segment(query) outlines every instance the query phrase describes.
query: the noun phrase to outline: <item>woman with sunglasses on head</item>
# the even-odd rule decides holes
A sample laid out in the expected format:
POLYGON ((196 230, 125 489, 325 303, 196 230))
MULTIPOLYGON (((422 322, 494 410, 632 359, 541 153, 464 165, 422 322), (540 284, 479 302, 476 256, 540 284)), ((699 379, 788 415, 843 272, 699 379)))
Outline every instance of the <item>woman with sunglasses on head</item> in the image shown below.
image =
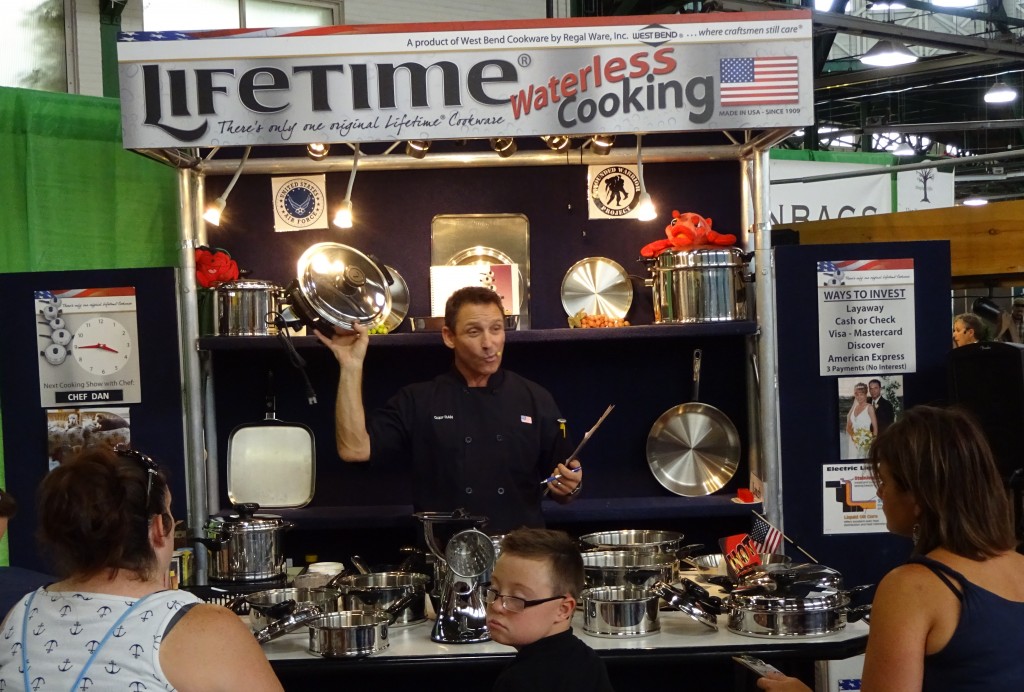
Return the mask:
MULTIPOLYGON (((960 692, 1024 690, 1024 555, 1019 554, 1007 494, 983 432, 965 412, 918 405, 880 434, 871 449, 870 464, 889 531, 914 540, 911 559, 882 578, 874 599, 862 681, 862 692, 905 692, 943 690, 960 692)), ((780 675, 758 679, 759 688, 773 692, 808 690, 800 681, 780 675)))
POLYGON ((45 684, 47 689, 227 691, 245 688, 247 692, 283 690, 272 669, 248 628, 237 615, 220 606, 206 604, 189 592, 168 589, 169 566, 173 551, 173 523, 170 492, 164 474, 151 459, 134 450, 90 448, 45 476, 39 490, 39 540, 58 568, 62 580, 27 594, 8 614, 0 628, 0 689, 27 690, 45 684))

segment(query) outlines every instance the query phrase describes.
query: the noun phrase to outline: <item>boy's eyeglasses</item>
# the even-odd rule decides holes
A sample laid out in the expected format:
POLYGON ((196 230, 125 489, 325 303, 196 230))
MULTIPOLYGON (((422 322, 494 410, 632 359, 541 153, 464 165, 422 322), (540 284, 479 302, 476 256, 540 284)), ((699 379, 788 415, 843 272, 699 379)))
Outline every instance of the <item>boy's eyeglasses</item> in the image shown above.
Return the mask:
POLYGON ((566 598, 560 595, 541 599, 528 600, 513 596, 501 594, 494 589, 488 588, 485 592, 485 602, 488 606, 500 599, 502 607, 506 610, 513 613, 521 612, 527 608, 557 600, 566 598))
POLYGON ((159 470, 158 464, 150 457, 137 450, 133 449, 124 443, 120 443, 115 448, 116 453, 121 457, 133 460, 140 465, 147 474, 147 482, 145 500, 145 506, 148 511, 150 501, 153 479, 157 474, 159 470))

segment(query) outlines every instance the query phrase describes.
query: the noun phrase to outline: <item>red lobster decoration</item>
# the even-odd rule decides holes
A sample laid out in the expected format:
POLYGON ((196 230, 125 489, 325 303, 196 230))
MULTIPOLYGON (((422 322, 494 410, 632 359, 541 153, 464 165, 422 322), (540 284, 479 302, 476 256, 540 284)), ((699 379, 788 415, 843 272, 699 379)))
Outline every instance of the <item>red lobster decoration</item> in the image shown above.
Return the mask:
POLYGON ((683 213, 673 209, 673 219, 665 228, 667 238, 652 242, 642 248, 640 253, 644 257, 655 257, 665 250, 671 248, 686 248, 707 245, 729 246, 736 244, 736 235, 718 233, 712 229, 712 219, 691 212, 683 213))

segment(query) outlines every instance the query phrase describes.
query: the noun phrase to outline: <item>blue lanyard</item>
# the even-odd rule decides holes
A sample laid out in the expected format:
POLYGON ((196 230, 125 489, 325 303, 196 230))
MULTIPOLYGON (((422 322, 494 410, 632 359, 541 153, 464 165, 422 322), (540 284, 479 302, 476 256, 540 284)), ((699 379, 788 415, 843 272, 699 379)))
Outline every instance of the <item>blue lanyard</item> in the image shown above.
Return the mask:
MULTIPOLYGON (((159 592, 155 592, 136 600, 118 619, 108 630, 93 652, 70 689, 70 692, 74 692, 93 663, 99 652, 122 623, 143 601, 159 592)), ((24 682, 26 691, 31 689, 29 677, 29 668, 27 656, 27 625, 32 604, 38 591, 32 593, 27 603, 23 617, 22 630, 22 649, 21 653, 24 682)))

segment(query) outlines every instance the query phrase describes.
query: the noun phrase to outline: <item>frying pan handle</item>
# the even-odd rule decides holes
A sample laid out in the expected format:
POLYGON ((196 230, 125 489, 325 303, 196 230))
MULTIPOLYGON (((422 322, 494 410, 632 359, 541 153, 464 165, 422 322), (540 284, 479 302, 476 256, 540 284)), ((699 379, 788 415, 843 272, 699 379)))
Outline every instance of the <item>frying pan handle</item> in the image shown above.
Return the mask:
POLYGON ((693 359, 693 394, 692 401, 696 402, 699 401, 700 370, 702 357, 702 350, 698 348, 694 350, 693 359))

